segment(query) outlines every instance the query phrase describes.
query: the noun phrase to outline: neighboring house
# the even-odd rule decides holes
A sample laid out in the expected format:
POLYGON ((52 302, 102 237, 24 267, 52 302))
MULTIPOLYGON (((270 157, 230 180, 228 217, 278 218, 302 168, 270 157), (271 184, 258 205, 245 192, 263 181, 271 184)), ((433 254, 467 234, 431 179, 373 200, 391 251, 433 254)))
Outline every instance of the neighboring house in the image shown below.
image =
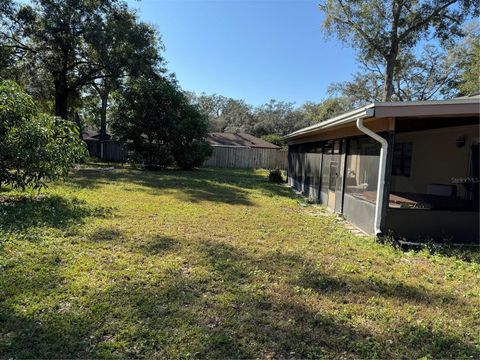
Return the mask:
MULTIPOLYGON (((83 130, 82 131, 82 139, 85 140, 99 140, 100 138, 100 132, 95 130, 85 129, 83 130)), ((106 136, 106 140, 110 140, 111 139, 111 135, 107 133, 106 136)))
POLYGON ((213 154, 203 165, 209 167, 234 168, 276 168, 285 169, 287 164, 287 152, 278 146, 249 134, 243 133, 212 133, 207 136, 206 140, 213 148, 213 154))
POLYGON ((211 146, 230 147, 254 148, 275 149, 279 149, 280 147, 266 141, 262 139, 246 133, 217 133, 210 133, 206 139, 211 146))
POLYGON ((100 134, 98 131, 86 129, 82 131, 82 138, 85 142, 87 146, 90 157, 115 162, 125 162, 128 157, 128 149, 125 142, 118 141, 112 140, 112 136, 107 133, 105 142, 100 141, 100 134))
POLYGON ((313 200, 325 205, 368 234, 381 235, 390 235, 413 242, 436 241, 451 241, 455 243, 479 243, 479 128, 480 98, 476 96, 443 101, 375 103, 292 133, 285 137, 289 146, 288 161, 288 180, 290 185, 313 200))

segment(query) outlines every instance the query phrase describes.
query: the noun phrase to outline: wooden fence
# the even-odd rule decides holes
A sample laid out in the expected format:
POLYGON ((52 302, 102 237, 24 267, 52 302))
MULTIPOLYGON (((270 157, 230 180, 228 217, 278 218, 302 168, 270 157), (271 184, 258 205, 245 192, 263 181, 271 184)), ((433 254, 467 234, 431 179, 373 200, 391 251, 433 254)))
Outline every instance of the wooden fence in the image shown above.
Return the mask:
MULTIPOLYGON (((288 162, 287 155, 288 151, 281 149, 250 148, 244 147, 225 147, 215 146, 211 157, 204 162, 203 166, 207 167, 230 168, 248 168, 255 169, 259 168, 272 169, 278 168, 284 170, 287 168, 288 162)), ((92 157, 114 162, 126 162, 128 158, 128 148, 126 143, 118 141, 109 140, 103 142, 103 158, 100 140, 88 139, 85 141, 87 145, 89 154, 92 157)))
POLYGON ((288 161, 287 156, 288 151, 281 149, 250 148, 238 147, 225 147, 215 146, 211 157, 202 164, 206 167, 233 168, 250 168, 254 169, 258 168, 273 169, 278 168, 283 170, 287 168, 288 161))
POLYGON ((103 158, 102 155, 102 145, 100 141, 92 139, 85 140, 87 145, 89 154, 92 157, 114 162, 126 162, 128 157, 128 150, 127 146, 124 142, 109 140, 103 142, 103 158))

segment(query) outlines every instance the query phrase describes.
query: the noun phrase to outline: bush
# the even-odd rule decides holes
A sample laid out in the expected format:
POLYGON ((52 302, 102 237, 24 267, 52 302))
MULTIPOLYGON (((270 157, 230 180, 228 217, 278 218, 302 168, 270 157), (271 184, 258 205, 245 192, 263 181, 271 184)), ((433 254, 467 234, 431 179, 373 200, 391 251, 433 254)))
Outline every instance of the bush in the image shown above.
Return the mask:
POLYGON ((279 183, 283 183, 284 181, 284 179, 281 170, 277 169, 272 169, 274 170, 269 170, 269 174, 268 177, 270 182, 279 183))
POLYGON ((261 138, 264 140, 273 144, 281 147, 285 145, 284 142, 283 138, 281 135, 275 134, 269 134, 267 135, 263 135, 261 138))
POLYGON ((134 155, 134 159, 144 164, 146 168, 155 169, 161 169, 175 165, 184 169, 191 169, 202 164, 205 159, 211 155, 210 145, 205 141, 208 129, 208 119, 197 108, 189 103, 187 98, 173 81, 158 76, 151 78, 144 78, 130 79, 123 90, 117 96, 112 116, 112 127, 116 135, 129 143, 134 155))
POLYGON ((185 144, 174 150, 174 157, 176 165, 183 169, 187 169, 189 170, 199 166, 209 157, 212 155, 212 148, 207 142, 194 140, 189 144, 185 144))
POLYGON ((15 83, 11 81, 0 81, 0 185, 7 184, 15 188, 22 188, 29 187, 38 188, 45 187, 48 181, 66 177, 70 169, 75 162, 81 160, 86 154, 86 149, 84 144, 80 139, 77 126, 70 121, 40 113, 38 111, 32 98, 27 94, 15 83))

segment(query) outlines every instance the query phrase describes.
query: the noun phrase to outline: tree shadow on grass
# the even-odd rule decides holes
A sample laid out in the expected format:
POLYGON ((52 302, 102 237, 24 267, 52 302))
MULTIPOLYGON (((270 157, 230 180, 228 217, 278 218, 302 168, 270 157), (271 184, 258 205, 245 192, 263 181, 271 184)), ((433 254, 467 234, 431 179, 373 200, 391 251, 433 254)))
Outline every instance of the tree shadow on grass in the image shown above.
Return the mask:
POLYGON ((62 358, 61 354, 70 354, 70 357, 77 357, 76 352, 86 348, 87 343, 82 342, 92 330, 88 320, 83 314, 70 311, 68 298, 65 294, 66 279, 62 274, 62 269, 65 265, 62 259, 63 255, 52 248, 51 252, 36 253, 28 255, 20 259, 4 257, 0 271, 0 358, 62 358))
MULTIPOLYGON (((406 324, 394 331, 394 336, 377 335, 366 329, 349 324, 345 317, 311 311, 305 303, 294 300, 287 294, 273 294, 266 291, 254 279, 255 275, 264 272, 269 274, 266 281, 276 281, 281 277, 291 284, 290 290, 299 291, 306 288, 332 300, 344 304, 357 301, 365 301, 373 297, 381 297, 398 300, 402 303, 422 304, 426 306, 442 305, 446 299, 451 302, 458 302, 462 307, 462 301, 451 295, 398 283, 389 284, 379 282, 372 284, 368 281, 361 281, 354 277, 346 277, 340 278, 321 271, 306 258, 297 254, 272 253, 266 256, 253 257, 228 244, 207 242, 203 246, 203 252, 216 273, 221 275, 221 282, 225 290, 233 292, 237 308, 250 315, 243 318, 240 313, 233 321, 224 321, 231 326, 226 330, 230 335, 234 334, 242 336, 235 329, 251 328, 246 333, 250 338, 250 343, 258 342, 258 349, 267 349, 266 355, 277 357, 319 357, 332 354, 367 358, 378 357, 383 358, 396 356, 410 352, 420 356, 428 354, 434 357, 443 357, 471 355, 480 355, 475 347, 456 336, 439 331, 428 325, 406 324)), ((260 356, 257 352, 249 356, 260 356)))
POLYGON ((148 256, 153 255, 164 255, 173 252, 177 252, 181 249, 181 245, 180 241, 174 238, 165 236, 158 235, 139 245, 138 248, 143 253, 148 256))
POLYGON ((65 198, 57 195, 39 195, 37 196, 12 196, 2 198, 0 202, 0 230, 7 231, 18 231, 27 230, 30 228, 45 228, 50 227, 63 229, 75 224, 83 223, 83 218, 92 216, 99 217, 105 217, 111 214, 111 209, 106 207, 92 207, 82 200, 65 198))
MULTIPOLYGON (((223 242, 199 241, 196 247, 196 260, 170 269, 154 279, 122 278, 91 294, 76 307, 57 306, 47 312, 23 313, 12 303, 0 303, 0 315, 4 325, 0 331, 0 353, 6 357, 70 358, 75 357, 96 357, 239 358, 316 358, 327 357, 350 358, 382 358, 431 356, 435 358, 478 357, 479 351, 464 339, 419 323, 394 324, 391 330, 379 334, 345 316, 341 311, 317 310, 303 297, 294 292, 299 288, 309 288, 323 298, 347 304, 358 299, 346 295, 356 295, 365 299, 372 296, 364 283, 365 290, 350 277, 338 278, 321 270, 307 258, 299 254, 275 252, 254 255, 240 248, 223 242), (285 282, 286 288, 265 285, 285 282)), ((12 286, 20 277, 26 280, 25 274, 8 273, 9 291, 4 298, 14 298, 27 288, 49 289, 51 284, 46 277, 38 277, 18 287, 12 286)), ((146 246, 138 249, 148 255, 156 255, 178 250, 180 240, 158 237, 146 242, 146 246)), ((399 296, 399 300, 407 302, 415 301, 388 290, 386 286, 377 290, 377 296, 399 296)), ((431 301, 435 295, 428 294, 431 301)))
MULTIPOLYGON (((193 202, 209 201, 237 205, 254 205, 250 199, 251 190, 257 190, 266 195, 271 196, 294 197, 293 193, 287 187, 277 184, 269 183, 265 177, 258 174, 251 170, 200 169, 192 171, 169 170, 157 171, 114 169, 107 171, 101 169, 90 168, 77 170, 71 182, 75 185, 84 188, 95 188, 103 185, 126 183, 125 191, 129 190, 128 185, 134 185, 141 186, 154 195, 170 194, 182 200, 193 202)), ((135 188, 135 192, 141 189, 135 188)))
POLYGON ((88 239, 91 241, 95 242, 118 241, 123 239, 124 237, 123 232, 118 229, 114 227, 103 227, 95 229, 92 233, 88 234, 88 239))
POLYGON ((291 285, 300 289, 307 289, 322 294, 334 294, 341 301, 345 300, 352 295, 360 295, 366 298, 375 297, 391 299, 396 299, 402 302, 408 302, 424 304, 436 304, 440 306, 447 303, 463 303, 462 299, 456 297, 451 294, 443 292, 410 285, 400 281, 392 281, 388 283, 381 279, 376 277, 373 278, 355 275, 340 277, 328 274, 323 271, 311 261, 297 254, 272 253, 267 256, 262 258, 261 263, 266 270, 273 273, 282 273, 287 275, 291 285))

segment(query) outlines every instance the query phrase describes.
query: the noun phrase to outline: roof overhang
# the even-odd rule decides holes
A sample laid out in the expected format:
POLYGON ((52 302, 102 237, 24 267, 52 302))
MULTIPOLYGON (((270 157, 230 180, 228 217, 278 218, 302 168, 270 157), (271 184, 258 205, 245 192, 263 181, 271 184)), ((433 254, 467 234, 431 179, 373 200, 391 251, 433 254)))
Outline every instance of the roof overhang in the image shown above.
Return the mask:
POLYGON ((381 102, 373 103, 358 109, 346 113, 311 126, 298 130, 289 134, 283 138, 287 141, 318 133, 336 128, 346 124, 353 123, 359 118, 368 119, 378 119, 408 117, 430 117, 453 116, 476 116, 480 115, 480 97, 447 100, 410 102, 381 102))
POLYGON ((374 117, 374 105, 373 103, 366 106, 349 112, 330 119, 319 123, 296 131, 289 134, 283 138, 287 140, 292 139, 299 137, 325 129, 333 128, 340 125, 347 123, 356 121, 356 119, 360 117, 365 118, 374 117))

